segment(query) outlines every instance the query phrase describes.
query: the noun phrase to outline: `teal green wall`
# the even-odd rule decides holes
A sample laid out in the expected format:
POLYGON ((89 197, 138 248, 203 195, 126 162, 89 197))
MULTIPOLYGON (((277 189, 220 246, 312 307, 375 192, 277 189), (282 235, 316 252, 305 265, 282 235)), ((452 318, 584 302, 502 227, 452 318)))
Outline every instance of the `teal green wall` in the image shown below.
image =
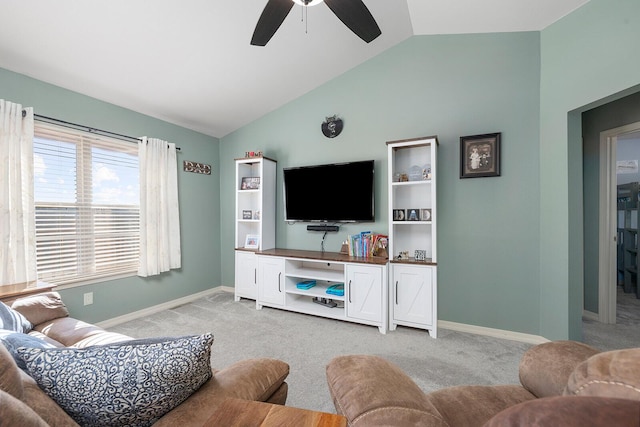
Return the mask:
POLYGON ((189 160, 212 164, 213 170, 212 175, 208 176, 182 172, 179 167, 179 187, 182 253, 182 269, 147 279, 134 277, 72 288, 60 291, 73 316, 90 322, 101 321, 209 289, 220 285, 220 194, 219 143, 217 139, 122 108, 5 70, 0 69, 0 98, 34 108, 35 113, 127 135, 157 137, 177 144, 181 149, 178 155, 178 161, 189 160), (94 292, 94 305, 82 306, 84 292, 94 292))
MULTIPOLYGON (((147 280, 132 278, 66 290, 64 296, 75 315, 92 322, 109 318, 223 284, 234 285, 233 256, 234 159, 255 148, 278 160, 278 189, 282 185, 282 167, 362 159, 376 159, 377 223, 345 226, 339 234, 327 236, 326 250, 337 250, 344 235, 363 229, 386 232, 386 156, 385 141, 431 135, 439 136, 439 319, 541 335, 551 339, 580 338, 583 291, 583 212, 582 113, 637 91, 640 84, 640 3, 636 0, 593 0, 541 32, 414 37, 245 127, 219 140, 0 69, 0 97, 34 107, 38 113, 127 134, 155 136, 175 142, 183 148, 179 160, 193 160, 213 164, 212 177, 180 173, 183 270, 147 280), (459 136, 500 131, 503 135, 502 177, 459 180, 459 136), (324 118, 335 113, 345 120, 345 129, 338 138, 324 139, 319 128, 324 118), (81 305, 82 293, 93 290, 96 303, 88 308, 81 305)), ((280 193, 278 197, 277 246, 319 250, 321 234, 308 232, 303 224, 285 225, 280 193)))
POLYGON ((540 284, 540 334, 551 339, 570 338, 581 339, 581 317, 583 306, 583 229, 581 113, 619 96, 629 95, 629 90, 640 83, 640 3, 636 0, 593 0, 541 32, 540 137, 540 284))
POLYGON ((599 292, 598 276, 599 272, 599 213, 599 192, 600 132, 640 121, 640 92, 636 93, 582 113, 583 159, 583 167, 584 231, 584 309, 598 314, 599 292))
MULTIPOLYGON (((220 148, 222 213, 222 246, 222 282, 232 287, 234 280, 233 261, 234 159, 249 150, 260 149, 278 161, 278 190, 282 189, 282 168, 339 161, 372 159, 376 160, 376 223, 344 226, 339 233, 328 235, 325 246, 328 251, 336 251, 347 234, 362 230, 387 232, 386 141, 432 135, 439 137, 438 225, 439 319, 529 333, 539 333, 539 171, 538 146, 540 59, 539 32, 500 34, 431 36, 413 37, 281 108, 221 139, 220 148), (459 180, 459 137, 463 136, 502 131, 502 177, 459 180), (325 139, 320 130, 321 121, 336 113, 345 121, 343 133, 335 139, 325 139)), ((319 250, 322 234, 307 231, 305 224, 286 225, 283 219, 282 196, 277 194, 277 247, 319 250)))

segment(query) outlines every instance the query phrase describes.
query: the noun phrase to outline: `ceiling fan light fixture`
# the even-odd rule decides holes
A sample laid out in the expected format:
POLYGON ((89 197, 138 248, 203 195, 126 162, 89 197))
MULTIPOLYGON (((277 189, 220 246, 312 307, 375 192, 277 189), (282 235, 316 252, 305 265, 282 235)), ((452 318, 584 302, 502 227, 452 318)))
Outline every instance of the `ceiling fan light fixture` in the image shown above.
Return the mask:
POLYGON ((302 6, 314 6, 319 4, 323 2, 325 0, 291 0, 295 3, 302 6))

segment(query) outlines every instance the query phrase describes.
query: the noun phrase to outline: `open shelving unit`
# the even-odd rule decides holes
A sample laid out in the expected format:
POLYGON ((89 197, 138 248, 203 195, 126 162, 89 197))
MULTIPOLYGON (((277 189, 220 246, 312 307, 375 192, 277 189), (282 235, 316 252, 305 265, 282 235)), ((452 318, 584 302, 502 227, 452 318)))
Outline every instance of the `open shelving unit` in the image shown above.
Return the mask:
POLYGON ((236 194, 235 211, 235 298, 237 302, 240 298, 257 299, 257 261, 255 253, 264 248, 275 248, 276 200, 276 161, 266 157, 236 159, 235 194, 236 194), (253 248, 244 247, 248 236, 257 236, 257 247, 253 248), (253 178, 257 180, 256 188, 247 188, 246 183, 247 178, 253 178))
POLYGON ((316 316, 377 326, 381 333, 386 333, 388 327, 387 294, 387 272, 386 259, 368 259, 351 257, 344 254, 324 252, 274 249, 258 252, 258 294, 257 307, 267 306, 316 316), (344 294, 340 296, 327 293, 329 287, 337 284, 344 284, 344 294), (313 302, 314 297, 329 299, 336 303, 335 308, 313 302), (308 280, 315 280, 317 285, 308 289, 299 289, 296 284, 308 280))
POLYGON ((437 337, 437 222, 436 189, 437 167, 437 137, 425 137, 420 138, 387 142, 388 153, 389 245, 390 278, 389 282, 390 320, 390 331, 400 325, 424 329, 428 330, 431 337, 437 337))

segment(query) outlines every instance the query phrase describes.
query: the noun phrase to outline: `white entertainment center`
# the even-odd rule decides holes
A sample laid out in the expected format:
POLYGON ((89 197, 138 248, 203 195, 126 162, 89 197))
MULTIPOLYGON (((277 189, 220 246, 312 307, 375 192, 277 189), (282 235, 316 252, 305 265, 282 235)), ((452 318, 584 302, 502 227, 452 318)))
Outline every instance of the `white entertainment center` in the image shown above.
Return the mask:
POLYGON ((389 182, 389 257, 353 257, 343 253, 285 249, 275 248, 275 161, 267 158, 236 159, 236 201, 235 300, 245 298, 255 300, 257 309, 269 307, 340 320, 375 326, 384 334, 400 325, 426 329, 434 339, 437 335, 436 193, 435 188, 437 138, 430 137, 408 140, 388 142, 389 182), (394 212, 402 209, 407 217, 416 208, 429 217, 407 220, 394 217, 394 212), (257 178, 257 188, 248 188, 243 185, 247 178, 257 178), (328 293, 329 287, 342 284, 343 294, 328 293), (249 235, 256 238, 257 247, 248 247, 249 235), (416 167, 420 167, 420 176, 409 175, 416 167), (313 281, 308 289, 300 288, 301 283, 313 281), (409 253, 422 256, 404 256, 409 253), (252 211, 251 219, 247 211, 252 211))

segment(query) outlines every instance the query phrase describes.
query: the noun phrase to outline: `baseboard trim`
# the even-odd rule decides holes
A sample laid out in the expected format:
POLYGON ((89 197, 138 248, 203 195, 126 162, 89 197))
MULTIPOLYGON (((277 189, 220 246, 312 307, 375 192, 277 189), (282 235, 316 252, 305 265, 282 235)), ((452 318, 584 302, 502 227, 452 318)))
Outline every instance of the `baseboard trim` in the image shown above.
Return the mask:
POLYGON ((441 328, 461 332, 471 333, 473 334, 487 336, 521 342, 532 344, 539 344, 550 341, 549 340, 541 336, 516 332, 479 326, 439 320, 438 323, 438 327, 441 328))
POLYGON ((107 329, 114 326, 146 316, 165 310, 189 303, 197 299, 219 292, 227 292, 230 288, 233 293, 233 288, 222 286, 203 291, 160 304, 140 310, 100 322, 96 323, 96 325, 102 328, 107 329))
MULTIPOLYGON (((111 327, 165 310, 167 310, 219 292, 224 292, 235 293, 235 288, 228 286, 220 286, 211 289, 183 297, 150 307, 100 322, 96 323, 97 326, 107 329, 111 327)), ((511 331, 440 320, 437 327, 441 328, 461 332, 469 333, 486 336, 533 344, 538 344, 550 341, 542 336, 527 334, 511 331)), ((584 311, 586 317, 588 312, 584 311)), ((591 313, 596 316, 597 320, 597 314, 591 313)))
POLYGON ((591 320, 599 322, 600 321, 599 316, 599 314, 591 311, 585 310, 583 310, 583 312, 582 317, 585 319, 591 320))

